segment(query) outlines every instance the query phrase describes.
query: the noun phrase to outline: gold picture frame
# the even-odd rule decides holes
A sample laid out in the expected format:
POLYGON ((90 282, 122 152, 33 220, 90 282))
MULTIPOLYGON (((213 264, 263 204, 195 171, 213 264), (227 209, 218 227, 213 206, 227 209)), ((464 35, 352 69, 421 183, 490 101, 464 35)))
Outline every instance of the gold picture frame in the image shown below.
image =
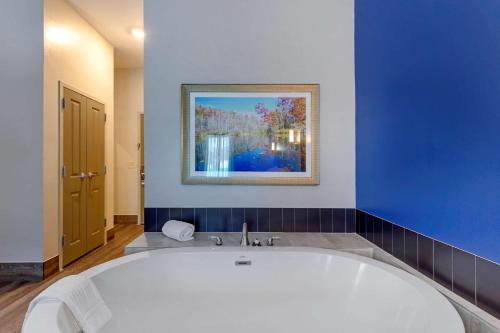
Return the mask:
POLYGON ((319 185, 319 84, 181 84, 182 119, 183 123, 182 134, 182 184, 243 185, 319 185), (240 154, 234 154, 235 147, 243 147, 240 154), (254 112, 248 109, 248 105, 255 105, 254 112), (242 131, 236 130, 245 127, 242 131))

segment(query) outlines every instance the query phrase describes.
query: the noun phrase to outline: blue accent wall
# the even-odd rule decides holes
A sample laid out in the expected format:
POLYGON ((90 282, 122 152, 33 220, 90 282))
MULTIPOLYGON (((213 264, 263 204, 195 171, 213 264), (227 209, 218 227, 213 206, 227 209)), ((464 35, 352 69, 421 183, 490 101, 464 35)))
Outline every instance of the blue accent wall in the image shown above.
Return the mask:
POLYGON ((355 15, 356 117, 356 156, 357 208, 494 261, 500 262, 500 0, 382 0, 356 0, 355 15))

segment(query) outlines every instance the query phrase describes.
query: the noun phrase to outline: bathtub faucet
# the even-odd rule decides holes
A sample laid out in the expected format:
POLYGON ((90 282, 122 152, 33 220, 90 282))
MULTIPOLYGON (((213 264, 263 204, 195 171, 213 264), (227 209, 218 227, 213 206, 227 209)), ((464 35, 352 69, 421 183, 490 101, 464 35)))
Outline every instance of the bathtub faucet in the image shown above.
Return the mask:
POLYGON ((248 223, 244 222, 242 228, 242 238, 241 236, 240 246, 245 247, 249 245, 248 232, 247 224, 248 223))

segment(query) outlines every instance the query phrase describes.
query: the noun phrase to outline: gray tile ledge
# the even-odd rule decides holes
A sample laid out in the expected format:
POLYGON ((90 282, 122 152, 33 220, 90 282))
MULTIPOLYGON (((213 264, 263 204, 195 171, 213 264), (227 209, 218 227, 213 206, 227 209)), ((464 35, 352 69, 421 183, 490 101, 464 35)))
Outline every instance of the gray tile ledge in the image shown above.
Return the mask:
MULTIPOLYGON (((276 246, 305 246, 341 250, 367 256, 372 257, 372 245, 360 236, 354 233, 347 233, 343 234, 337 233, 299 233, 293 232, 289 233, 269 232, 269 233, 249 232, 249 240, 257 238, 264 242, 267 237, 276 236, 282 237, 275 242, 276 246)), ((145 232, 130 243, 125 248, 125 255, 139 252, 164 248, 193 247, 203 247, 214 246, 214 241, 209 238, 214 235, 222 236, 224 244, 223 246, 239 246, 241 233, 225 232, 210 233, 204 232, 194 234, 195 240, 180 242, 166 237, 160 232, 145 232)))

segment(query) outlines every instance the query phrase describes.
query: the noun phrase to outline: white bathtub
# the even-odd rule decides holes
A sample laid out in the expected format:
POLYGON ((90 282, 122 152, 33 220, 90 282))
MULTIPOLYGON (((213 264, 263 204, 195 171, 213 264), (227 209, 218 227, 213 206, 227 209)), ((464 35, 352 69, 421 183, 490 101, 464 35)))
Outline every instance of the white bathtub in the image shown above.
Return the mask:
MULTIPOLYGON (((195 248, 165 249, 135 254, 111 261, 81 273, 91 277, 113 314, 112 319, 101 332, 161 332, 184 333, 274 332, 343 333, 357 332, 404 333, 464 333, 464 328, 461 319, 453 307, 441 294, 419 279, 392 266, 367 258, 335 251, 311 248, 245 248, 195 248), (236 261, 250 265, 234 265, 236 261)), ((78 332, 69 311, 59 303, 43 303, 36 306, 26 324, 24 332, 78 332)))

